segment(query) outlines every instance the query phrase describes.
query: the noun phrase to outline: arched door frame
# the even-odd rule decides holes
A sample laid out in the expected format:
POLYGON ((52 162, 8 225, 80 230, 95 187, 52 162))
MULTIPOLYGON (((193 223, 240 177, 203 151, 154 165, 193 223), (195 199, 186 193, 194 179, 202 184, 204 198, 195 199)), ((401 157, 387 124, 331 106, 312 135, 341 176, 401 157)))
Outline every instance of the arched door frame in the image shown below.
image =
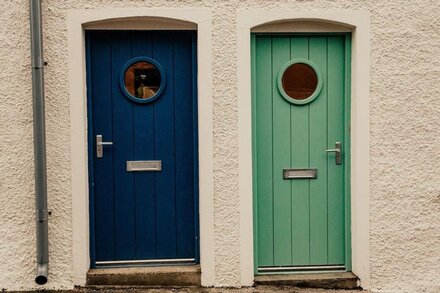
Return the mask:
POLYGON ((70 108, 71 146, 71 181, 72 203, 72 238, 73 284, 81 286, 85 285, 87 272, 90 266, 89 198, 88 182, 87 123, 86 73, 85 58, 85 38, 84 30, 89 29, 107 29, 114 30, 121 29, 144 30, 197 30, 198 86, 198 119, 199 149, 199 204, 200 238, 200 262, 202 274, 202 286, 213 286, 215 281, 214 268, 213 169, 212 93, 211 62, 212 57, 211 42, 211 13, 209 9, 195 8, 172 9, 166 8, 150 8, 122 9, 106 8, 102 9, 73 10, 68 13, 67 29, 68 33, 68 57, 70 108))
POLYGON ((361 280, 363 288, 368 288, 370 284, 369 249, 369 67, 370 45, 370 22, 369 13, 365 11, 337 10, 298 11, 286 9, 280 10, 275 10, 253 9, 255 10, 240 10, 237 15, 238 83, 239 147, 239 177, 240 219, 240 247, 241 281, 242 285, 252 285, 254 277, 253 234, 252 149, 252 120, 251 97, 251 32, 268 32, 272 33, 295 32, 352 32, 351 97, 351 223, 352 270, 361 280))

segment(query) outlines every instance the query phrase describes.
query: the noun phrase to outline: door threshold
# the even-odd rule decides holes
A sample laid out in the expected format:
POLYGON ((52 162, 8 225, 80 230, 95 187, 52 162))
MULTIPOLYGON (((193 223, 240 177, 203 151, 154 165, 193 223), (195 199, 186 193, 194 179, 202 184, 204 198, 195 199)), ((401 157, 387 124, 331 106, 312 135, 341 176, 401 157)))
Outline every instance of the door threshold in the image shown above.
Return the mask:
POLYGON ((159 266, 192 265, 196 264, 195 258, 188 258, 186 259, 157 259, 135 260, 128 260, 106 261, 95 261, 95 268, 122 267, 148 266, 159 266))
POLYGON ((359 278, 351 272, 340 272, 306 273, 287 274, 272 274, 256 275, 254 281, 256 285, 286 286, 310 288, 337 289, 359 289, 359 278))
POLYGON ((312 272, 316 273, 325 272, 334 272, 336 271, 343 272, 347 271, 345 265, 310 265, 306 266, 274 266, 262 267, 258 267, 258 274, 263 274, 268 273, 266 274, 283 273, 297 273, 297 272, 301 273, 312 272))
POLYGON ((86 286, 139 286, 158 287, 167 286, 171 287, 190 286, 201 286, 201 272, 200 265, 187 265, 181 266, 173 265, 175 266, 145 267, 133 267, 111 268, 102 269, 98 268, 88 270, 87 277, 86 286))

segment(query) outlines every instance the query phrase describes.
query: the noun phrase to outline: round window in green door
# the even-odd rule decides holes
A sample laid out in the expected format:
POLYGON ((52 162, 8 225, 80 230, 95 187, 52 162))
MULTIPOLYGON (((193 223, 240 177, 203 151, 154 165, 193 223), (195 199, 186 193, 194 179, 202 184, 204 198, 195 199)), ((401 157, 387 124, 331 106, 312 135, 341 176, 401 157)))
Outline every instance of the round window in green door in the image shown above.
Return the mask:
POLYGON ((322 87, 322 76, 318 67, 312 62, 306 59, 293 59, 284 65, 279 72, 277 81, 278 85, 278 89, 283 98, 290 103, 300 105, 308 104, 318 97, 322 87))

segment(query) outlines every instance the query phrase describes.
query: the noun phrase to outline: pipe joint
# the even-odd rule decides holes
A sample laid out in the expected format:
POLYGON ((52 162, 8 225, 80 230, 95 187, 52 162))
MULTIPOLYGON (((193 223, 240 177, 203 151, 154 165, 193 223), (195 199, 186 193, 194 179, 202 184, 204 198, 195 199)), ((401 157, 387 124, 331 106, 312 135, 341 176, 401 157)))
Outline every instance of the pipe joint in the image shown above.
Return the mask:
POLYGON ((48 221, 48 211, 46 210, 37 210, 36 213, 36 221, 39 222, 43 222, 48 221))
POLYGON ((43 59, 44 58, 36 58, 32 60, 32 65, 30 66, 34 69, 43 69, 45 64, 46 64, 43 59))

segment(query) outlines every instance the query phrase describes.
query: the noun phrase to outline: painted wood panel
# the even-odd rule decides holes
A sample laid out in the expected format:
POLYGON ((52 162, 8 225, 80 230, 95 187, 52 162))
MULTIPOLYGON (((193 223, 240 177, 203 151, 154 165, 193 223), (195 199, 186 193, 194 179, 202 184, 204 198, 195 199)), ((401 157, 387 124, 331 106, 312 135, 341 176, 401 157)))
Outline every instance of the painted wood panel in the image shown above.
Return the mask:
MULTIPOLYGON (((104 139, 109 141, 113 141, 112 110, 111 89, 108 82, 111 78, 111 63, 110 36, 105 32, 97 32, 92 38, 88 37, 88 43, 89 53, 97 57, 88 62, 88 74, 95 77, 95 82, 91 83, 88 88, 90 97, 93 92, 93 99, 89 99, 89 105, 95 109, 100 109, 99 117, 92 126, 93 132, 102 134, 104 139)), ((102 232, 98 234, 93 233, 93 237, 96 248, 94 251, 96 259, 113 259, 115 251, 115 231, 113 225, 107 224, 114 222, 114 201, 113 184, 108 184, 108 180, 113 181, 113 155, 107 147, 104 151, 104 157, 94 163, 95 169, 92 185, 93 189, 97 189, 102 191, 94 194, 94 200, 91 205, 100 212, 94 213, 92 209, 90 214, 93 218, 94 228, 102 232)), ((93 134, 89 136, 89 144, 95 145, 94 138, 93 134)), ((92 162, 96 155, 96 150, 93 148, 88 151, 92 153, 92 162)), ((88 113, 90 118, 92 113, 88 113)))
MULTIPOLYGON (((156 254, 156 186, 155 182, 156 174, 153 172, 140 172, 134 174, 135 197, 136 233, 136 257, 140 259, 145 259, 154 258, 156 254)), ((151 158, 155 159, 155 146, 154 123, 154 105, 145 105, 144 107, 133 107, 133 128, 134 134, 133 141, 134 157, 139 158, 151 158)), ((131 58, 139 56, 152 56, 153 50, 153 37, 151 32, 131 32, 131 58)))
POLYGON ((310 180, 310 264, 327 264, 327 238, 328 234, 327 227, 327 161, 327 155, 326 151, 327 147, 327 80, 327 55, 326 53, 327 37, 309 37, 309 59, 316 64, 321 71, 323 82, 323 86, 320 94, 315 101, 309 105, 309 133, 310 167, 317 168, 319 173, 317 180, 310 180))
MULTIPOLYGON (((308 180, 291 180, 292 190, 292 204, 291 206, 293 218, 292 223, 292 263, 296 263, 300 265, 305 265, 309 264, 310 253, 309 240, 310 211, 309 207, 310 201, 309 195, 310 183, 308 180)), ((291 115, 291 164, 292 168, 308 168, 309 164, 309 149, 308 144, 302 144, 301 142, 309 142, 309 132, 303 130, 309 128, 309 105, 305 105, 300 107, 290 107, 291 115)), ((291 59, 298 58, 308 59, 309 53, 309 37, 298 37, 296 38, 291 38, 291 59)))
POLYGON ((335 153, 326 153, 327 149, 334 148, 337 140, 344 145, 345 85, 346 81, 345 68, 345 35, 253 35, 253 60, 252 64, 253 76, 253 136, 254 179, 255 213, 257 262, 257 267, 306 266, 319 265, 344 265, 346 222, 344 210, 344 170, 346 162, 341 165, 335 165, 335 153), (276 83, 280 68, 289 61, 296 58, 308 59, 319 68, 323 81, 323 87, 318 97, 311 104, 301 105, 292 104, 283 99, 278 90, 276 83), (318 168, 317 179, 284 180, 281 171, 285 168, 318 168))
POLYGON ((159 62, 166 69, 167 89, 162 95, 154 104, 154 111, 155 121, 154 125, 155 131, 155 141, 157 146, 161 146, 155 149, 155 158, 162 160, 162 171, 156 174, 156 225, 161 228, 157 230, 157 258, 164 258, 168 255, 172 257, 176 257, 176 232, 175 234, 176 215, 175 198, 176 194, 175 179, 175 143, 174 139, 175 129, 174 113, 175 109, 174 100, 174 88, 173 59, 173 46, 172 42, 167 42, 172 36, 167 33, 154 33, 153 58, 159 62))
MULTIPOLYGON (((272 167, 273 177, 273 198, 274 205, 273 209, 274 227, 274 266, 288 265, 291 261, 291 220, 291 183, 283 179, 282 174, 284 168, 286 168, 286 163, 290 162, 291 155, 290 146, 290 106, 280 95, 276 86, 273 86, 272 91, 273 117, 272 116, 273 126, 273 163, 272 167)), ((288 38, 280 37, 274 37, 272 40, 272 66, 273 78, 272 83, 276 85, 277 73, 285 63, 290 60, 290 42, 288 38)))
MULTIPOLYGON (((270 37, 259 37, 256 41, 259 49, 258 56, 255 60, 256 65, 259 70, 255 71, 256 79, 256 116, 255 120, 256 126, 259 132, 256 138, 256 149, 261 151, 256 151, 257 164, 264 166, 272 166, 273 159, 272 152, 272 96, 273 88, 271 59, 272 61, 272 41, 270 37)), ((273 266, 274 248, 273 204, 273 180, 272 167, 268 168, 257 168, 257 189, 260 195, 257 205, 257 214, 266 220, 258 222, 258 255, 261 265, 266 266, 273 266)))
POLYGON ((193 153, 194 145, 188 141, 193 142, 195 139, 193 130, 195 126, 193 119, 194 115, 193 110, 193 103, 189 102, 194 94, 192 86, 187 86, 192 84, 192 79, 195 74, 192 67, 193 61, 186 57, 192 55, 193 36, 184 32, 176 35, 175 34, 173 47, 174 73, 174 87, 175 91, 174 95, 175 103, 174 119, 175 123, 175 154, 176 214, 176 257, 182 258, 194 257, 195 253, 194 240, 195 231, 194 212, 194 158, 189 154, 193 153), (186 127, 178 127, 184 125, 186 127))
MULTIPOLYGON (((344 38, 341 36, 328 36, 328 83, 333 86, 328 86, 328 112, 333 114, 328 116, 328 124, 327 128, 328 134, 328 143, 327 147, 330 149, 335 147, 334 142, 344 140, 344 127, 340 125, 340 117, 344 117, 344 101, 339 97, 344 96, 344 81, 345 75, 344 60, 345 56, 344 47, 344 38)), ((335 159, 333 154, 327 156, 328 172, 328 261, 332 263, 344 263, 344 250, 345 244, 344 221, 344 193, 343 189, 344 183, 342 179, 344 175, 344 169, 334 164, 335 159)))
MULTIPOLYGON (((133 151, 133 103, 124 97, 119 88, 119 83, 111 81, 119 80, 120 70, 127 61, 127 56, 131 56, 131 44, 127 40, 127 36, 122 32, 114 32, 111 37, 111 51, 112 77, 110 81, 112 91, 113 115, 113 145, 112 147, 114 159, 114 178, 113 182, 115 203, 114 201, 115 219, 114 218, 115 239, 115 260, 135 259, 135 215, 134 211, 135 207, 134 195, 134 173, 126 172, 126 161, 130 160, 134 160, 133 151)), ((95 117, 99 120, 99 112, 95 110, 95 117)))

